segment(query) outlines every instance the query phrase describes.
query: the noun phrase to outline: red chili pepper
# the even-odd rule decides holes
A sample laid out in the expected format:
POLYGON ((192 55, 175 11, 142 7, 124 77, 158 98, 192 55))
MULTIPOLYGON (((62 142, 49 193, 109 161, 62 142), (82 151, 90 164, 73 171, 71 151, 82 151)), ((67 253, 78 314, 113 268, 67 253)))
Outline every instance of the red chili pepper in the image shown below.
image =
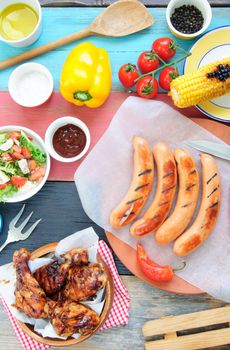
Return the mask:
MULTIPOLYGON (((144 249, 141 244, 137 243, 137 258, 140 265, 141 269, 145 275, 151 279, 151 280, 159 282, 166 282, 171 281, 174 275, 174 270, 171 266, 167 265, 162 266, 155 263, 148 257, 144 249)), ((186 265, 184 264, 183 268, 186 265)))

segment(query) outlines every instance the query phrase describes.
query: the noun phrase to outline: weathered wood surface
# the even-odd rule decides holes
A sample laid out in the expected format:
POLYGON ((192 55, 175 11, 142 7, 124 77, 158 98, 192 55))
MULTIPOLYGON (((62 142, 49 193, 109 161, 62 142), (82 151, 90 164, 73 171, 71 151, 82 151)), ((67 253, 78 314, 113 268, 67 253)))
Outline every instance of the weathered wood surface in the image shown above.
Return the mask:
MULTIPOLYGON (((88 218, 83 209, 74 182, 47 182, 40 192, 30 199, 26 201, 26 211, 22 218, 22 221, 33 209, 34 213, 28 224, 28 227, 39 218, 43 219, 36 229, 26 241, 16 242, 8 245, 0 254, 0 265, 10 262, 12 259, 13 252, 20 247, 27 247, 31 252, 41 246, 54 241, 58 241, 62 239, 66 236, 87 227, 92 226, 101 239, 103 239, 108 243, 103 230, 88 218)), ((10 220, 15 216, 22 206, 23 203, 5 204, 0 203, 0 211, 5 219, 3 232, 0 236, 0 245, 5 241, 10 220)), ((120 274, 131 274, 123 265, 114 255, 115 261, 120 274)))
MULTIPOLYGON (((116 1, 118 0, 40 0, 40 3, 44 6, 85 6, 83 7, 92 6, 97 6, 95 7, 103 6, 107 6, 116 1)), ((139 0, 143 3, 148 7, 166 7, 169 2, 169 0, 139 0)), ((209 0, 209 3, 213 6, 228 6, 230 5, 229 0, 209 0)))
MULTIPOLYGON (((124 327, 114 328, 110 330, 99 333, 84 343, 71 347, 71 349, 82 350, 122 350, 127 349, 140 350, 144 350, 144 339, 141 332, 141 328, 146 321, 153 319, 157 319, 166 315, 177 315, 190 312, 216 308, 224 305, 224 303, 205 294, 201 295, 189 296, 171 294, 166 292, 155 289, 137 279, 135 276, 123 276, 122 278, 129 291, 131 298, 131 307, 129 324, 124 327)), ((1 306, 0 309, 0 349, 15 350, 20 350, 21 348, 12 328, 1 306)), ((219 347, 213 348, 213 350, 230 350, 230 345, 219 347)), ((70 349, 68 348, 61 348, 64 350, 70 349)), ((59 348, 52 348, 57 350, 59 348)))
MULTIPOLYGON (((121 65, 128 62, 135 64, 141 52, 150 49, 154 40, 160 37, 168 36, 172 36, 168 28, 165 18, 165 9, 161 8, 152 8, 148 10, 153 15, 155 22, 150 28, 129 36, 117 38, 111 38, 92 36, 86 39, 99 47, 102 47, 109 52, 112 70, 113 91, 121 91, 122 88, 118 78, 118 71, 121 65)), ((43 8, 43 31, 41 37, 31 48, 37 47, 44 44, 85 28, 101 13, 102 8, 87 8, 89 9, 74 7, 76 8, 43 8)), ((50 71, 54 79, 54 84, 55 90, 59 90, 59 82, 60 74, 64 62, 71 49, 83 41, 77 41, 35 58, 31 61, 45 65, 50 71)), ((210 30, 217 27, 230 24, 230 7, 225 9, 221 8, 214 8, 212 21, 208 29, 210 30)), ((22 49, 12 47, 0 42, 0 61, 4 60, 27 50, 26 48, 22 49)), ((0 91, 7 91, 9 76, 15 67, 11 67, 0 72, 0 91)), ((176 39, 177 43, 187 50, 195 43, 195 40, 186 40, 176 39)), ((179 58, 184 54, 178 49, 174 60, 179 58)), ((182 73, 183 61, 178 64, 179 71, 182 73)))

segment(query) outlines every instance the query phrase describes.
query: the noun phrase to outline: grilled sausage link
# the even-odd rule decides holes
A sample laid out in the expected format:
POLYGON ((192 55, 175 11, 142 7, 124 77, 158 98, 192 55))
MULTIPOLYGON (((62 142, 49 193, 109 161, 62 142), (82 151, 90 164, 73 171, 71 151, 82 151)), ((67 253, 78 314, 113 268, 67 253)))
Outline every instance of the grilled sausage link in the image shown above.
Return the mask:
POLYGON ((153 152, 157 167, 158 180, 156 193, 151 205, 146 212, 143 217, 138 220, 132 225, 130 229, 130 233, 134 236, 139 238, 147 235, 158 229, 159 226, 163 223, 167 216, 170 210, 173 200, 175 194, 177 179, 177 173, 175 161, 173 156, 168 146, 164 143, 159 143, 154 146, 153 152))
POLYGON ((190 253, 196 249, 208 238, 212 231, 216 223, 220 207, 221 193, 220 177, 218 169, 215 161, 213 157, 209 155, 205 154, 201 154, 202 174, 202 196, 201 203, 198 214, 196 218, 191 227, 186 230, 175 242, 174 247, 174 251, 177 256, 184 256, 190 253))
POLYGON ((190 154, 186 151, 182 149, 175 149, 174 156, 176 161, 179 178, 179 188, 177 201, 173 212, 162 225, 157 231, 155 236, 156 240, 159 244, 165 244, 169 243, 177 238, 186 228, 190 222, 194 213, 197 203, 199 191, 199 177, 198 170, 194 161, 190 154))
POLYGON ((118 229, 130 223, 139 213, 143 207, 151 191, 153 183, 154 175, 154 169, 153 156, 150 148, 148 142, 144 139, 140 137, 134 136, 132 140, 134 151, 134 162, 133 179, 131 184, 127 193, 121 202, 113 211, 110 216, 110 223, 113 227, 118 229))

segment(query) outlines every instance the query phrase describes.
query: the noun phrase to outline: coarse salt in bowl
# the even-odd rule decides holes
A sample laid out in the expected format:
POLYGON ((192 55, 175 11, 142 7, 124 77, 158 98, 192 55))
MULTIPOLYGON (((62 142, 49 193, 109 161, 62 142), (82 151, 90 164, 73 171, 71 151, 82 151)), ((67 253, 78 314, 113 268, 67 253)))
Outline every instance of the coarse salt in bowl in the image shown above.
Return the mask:
POLYGON ((47 101, 51 95, 54 87, 53 78, 51 74, 48 69, 44 66, 40 64, 36 63, 25 63, 16 68, 11 74, 9 79, 8 86, 9 91, 10 95, 15 102, 22 106, 27 107, 35 107, 40 105, 47 101))

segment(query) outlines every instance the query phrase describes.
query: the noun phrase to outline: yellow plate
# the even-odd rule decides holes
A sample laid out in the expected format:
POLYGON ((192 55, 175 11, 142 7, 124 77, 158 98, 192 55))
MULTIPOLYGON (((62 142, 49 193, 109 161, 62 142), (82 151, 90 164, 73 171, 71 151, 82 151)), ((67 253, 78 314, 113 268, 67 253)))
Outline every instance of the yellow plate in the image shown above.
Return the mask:
MULTIPOLYGON (((222 26, 224 27, 219 27, 206 33, 191 47, 190 52, 193 54, 187 58, 184 65, 184 74, 195 70, 200 67, 209 63, 225 57, 230 57, 230 26, 222 26)), ((211 118, 216 119, 220 121, 230 122, 230 93, 212 100, 203 102, 196 106, 197 108, 211 118)))

